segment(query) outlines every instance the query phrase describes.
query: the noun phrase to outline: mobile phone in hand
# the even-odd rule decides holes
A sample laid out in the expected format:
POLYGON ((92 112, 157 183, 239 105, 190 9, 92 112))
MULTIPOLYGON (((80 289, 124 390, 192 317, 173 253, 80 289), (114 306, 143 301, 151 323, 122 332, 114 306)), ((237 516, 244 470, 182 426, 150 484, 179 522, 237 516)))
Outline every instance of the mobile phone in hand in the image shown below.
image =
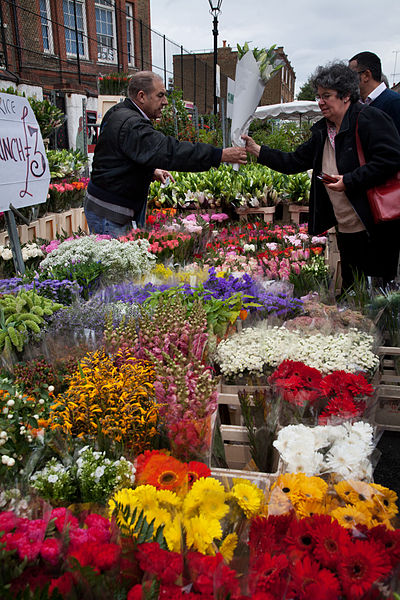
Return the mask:
POLYGON ((335 183, 339 180, 335 177, 333 177, 325 173, 322 172, 316 176, 316 177, 325 183, 335 183))

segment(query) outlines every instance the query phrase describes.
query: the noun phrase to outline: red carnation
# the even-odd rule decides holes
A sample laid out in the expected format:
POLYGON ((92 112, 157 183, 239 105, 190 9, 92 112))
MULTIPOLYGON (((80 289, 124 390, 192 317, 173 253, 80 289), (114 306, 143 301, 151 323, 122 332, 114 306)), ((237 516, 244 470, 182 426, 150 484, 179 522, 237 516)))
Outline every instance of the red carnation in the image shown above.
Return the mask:
POLYGON ((40 554, 44 560, 48 562, 52 565, 56 565, 60 558, 60 554, 61 544, 59 540, 52 538, 47 538, 42 544, 40 550, 40 554))
POLYGON ((20 519, 16 516, 14 512, 10 511, 5 511, 0 513, 0 532, 7 533, 18 527, 20 519))
POLYGON ((73 578, 71 573, 67 572, 62 575, 56 579, 53 579, 50 584, 49 589, 48 595, 50 597, 54 589, 58 590, 62 596, 65 596, 71 592, 73 583, 73 578))

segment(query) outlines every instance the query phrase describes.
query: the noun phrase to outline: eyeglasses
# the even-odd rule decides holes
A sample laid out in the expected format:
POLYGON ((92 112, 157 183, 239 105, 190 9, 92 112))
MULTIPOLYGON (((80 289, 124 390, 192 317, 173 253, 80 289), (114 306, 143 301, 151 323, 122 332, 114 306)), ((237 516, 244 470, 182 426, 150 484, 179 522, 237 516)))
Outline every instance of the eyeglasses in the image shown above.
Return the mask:
POLYGON ((335 96, 336 98, 336 94, 332 93, 324 93, 321 95, 317 95, 316 94, 315 99, 317 102, 321 100, 325 101, 329 100, 330 97, 335 96))

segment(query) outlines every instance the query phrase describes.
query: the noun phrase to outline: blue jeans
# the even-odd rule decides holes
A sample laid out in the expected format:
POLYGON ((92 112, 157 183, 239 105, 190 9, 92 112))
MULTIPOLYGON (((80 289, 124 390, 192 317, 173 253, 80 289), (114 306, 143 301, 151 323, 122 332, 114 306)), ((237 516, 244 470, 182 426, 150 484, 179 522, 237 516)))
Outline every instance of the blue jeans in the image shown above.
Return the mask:
POLYGON ((132 221, 124 225, 119 224, 99 216, 93 212, 85 208, 85 214, 90 233, 93 234, 106 234, 111 236, 115 238, 126 235, 133 228, 132 221))

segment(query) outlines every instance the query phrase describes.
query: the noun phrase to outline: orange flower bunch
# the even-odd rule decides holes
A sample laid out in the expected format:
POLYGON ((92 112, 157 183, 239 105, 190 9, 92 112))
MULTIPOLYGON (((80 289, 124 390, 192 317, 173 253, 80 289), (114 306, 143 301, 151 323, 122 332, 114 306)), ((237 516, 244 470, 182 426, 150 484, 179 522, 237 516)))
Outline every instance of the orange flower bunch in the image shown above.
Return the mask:
POLYGON ((69 387, 65 393, 58 395, 51 407, 50 418, 50 428, 78 437, 103 435, 118 443, 122 443, 136 454, 149 448, 152 439, 156 434, 156 427, 158 420, 158 406, 154 399, 154 386, 155 372, 150 362, 136 358, 125 353, 122 360, 118 354, 113 357, 108 356, 103 350, 86 354, 82 360, 77 371, 71 377, 69 387))
POLYGON ((136 470, 135 481, 135 486, 144 485, 151 485, 158 489, 165 490, 169 490, 178 493, 186 493, 193 483, 202 477, 209 477, 211 473, 210 469, 203 463, 196 461, 187 462, 182 462, 165 452, 156 450, 151 451, 147 451, 137 457, 135 463, 136 470))

